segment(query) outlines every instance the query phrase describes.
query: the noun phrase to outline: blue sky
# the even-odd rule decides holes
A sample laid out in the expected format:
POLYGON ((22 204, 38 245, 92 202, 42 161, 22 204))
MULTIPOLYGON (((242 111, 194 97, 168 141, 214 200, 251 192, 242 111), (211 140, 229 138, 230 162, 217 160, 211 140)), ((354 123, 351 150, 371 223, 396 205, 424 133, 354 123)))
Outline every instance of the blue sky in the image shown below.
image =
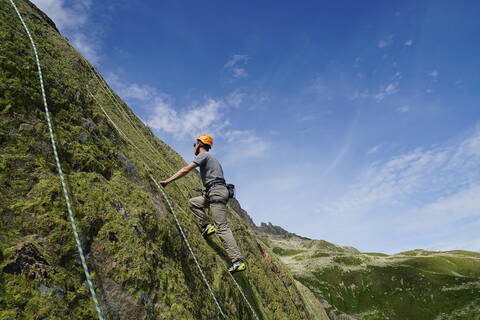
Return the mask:
POLYGON ((227 180, 235 184, 240 202, 257 223, 269 221, 301 235, 356 247, 361 250, 391 253, 418 248, 437 250, 464 249, 480 251, 480 182, 480 47, 477 40, 480 29, 480 3, 466 1, 404 1, 396 3, 381 1, 305 1, 301 2, 251 1, 242 3, 158 1, 101 1, 34 0, 56 23, 64 35, 93 63, 116 91, 157 135, 176 150, 189 162, 192 158, 192 141, 198 134, 207 133, 214 135, 214 152, 223 165, 227 180))

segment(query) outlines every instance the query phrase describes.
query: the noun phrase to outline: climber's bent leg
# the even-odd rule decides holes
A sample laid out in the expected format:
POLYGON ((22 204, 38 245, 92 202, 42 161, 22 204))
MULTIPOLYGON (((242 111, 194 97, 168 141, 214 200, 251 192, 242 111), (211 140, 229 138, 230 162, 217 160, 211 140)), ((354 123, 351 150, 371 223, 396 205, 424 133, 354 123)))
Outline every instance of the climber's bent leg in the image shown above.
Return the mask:
POLYGON ((244 258, 233 236, 233 234, 227 223, 227 211, 226 202, 228 199, 228 192, 227 188, 220 188, 209 191, 210 209, 211 213, 216 225, 216 232, 220 237, 225 247, 226 251, 232 262, 239 261, 239 260, 243 261, 244 258))
POLYGON ((189 206, 192 212, 196 218, 199 224, 202 228, 210 224, 208 217, 203 209, 208 205, 204 195, 200 196, 189 199, 189 206))

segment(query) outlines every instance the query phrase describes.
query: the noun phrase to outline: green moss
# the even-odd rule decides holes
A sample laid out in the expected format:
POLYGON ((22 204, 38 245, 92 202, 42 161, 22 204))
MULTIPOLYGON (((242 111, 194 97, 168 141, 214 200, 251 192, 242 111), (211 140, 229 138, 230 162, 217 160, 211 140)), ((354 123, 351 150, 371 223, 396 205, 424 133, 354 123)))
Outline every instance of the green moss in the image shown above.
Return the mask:
POLYGON ((327 252, 317 251, 315 252, 309 257, 313 258, 328 257, 333 255, 331 254, 335 254, 331 252, 327 252))
POLYGON ((337 263, 348 265, 360 265, 366 261, 363 260, 369 260, 364 258, 363 259, 359 256, 354 256, 340 255, 339 256, 335 256, 332 260, 337 263))
POLYGON ((286 249, 279 247, 274 247, 272 250, 274 253, 279 255, 286 256, 291 256, 299 254, 307 251, 308 250, 294 249, 286 249))

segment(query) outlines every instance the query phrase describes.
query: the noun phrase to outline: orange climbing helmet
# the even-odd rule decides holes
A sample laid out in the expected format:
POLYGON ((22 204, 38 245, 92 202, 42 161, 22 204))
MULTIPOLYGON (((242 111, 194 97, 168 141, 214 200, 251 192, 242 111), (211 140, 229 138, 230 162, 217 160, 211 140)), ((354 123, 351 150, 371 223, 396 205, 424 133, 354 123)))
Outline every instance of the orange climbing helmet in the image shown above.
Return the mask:
POLYGON ((197 140, 201 141, 202 143, 210 146, 211 148, 213 145, 213 138, 211 136, 203 134, 198 137, 197 140))

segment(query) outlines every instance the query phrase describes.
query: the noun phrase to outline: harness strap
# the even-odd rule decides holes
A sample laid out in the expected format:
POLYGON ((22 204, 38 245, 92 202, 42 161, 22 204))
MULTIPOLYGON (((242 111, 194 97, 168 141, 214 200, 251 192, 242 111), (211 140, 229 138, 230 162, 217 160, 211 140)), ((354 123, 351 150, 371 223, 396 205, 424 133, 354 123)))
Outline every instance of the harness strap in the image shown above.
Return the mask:
POLYGON ((208 201, 210 204, 215 203, 221 203, 226 205, 228 201, 227 199, 227 201, 221 200, 208 200, 208 201))
POLYGON ((213 187, 213 186, 218 185, 225 185, 226 187, 226 181, 224 179, 220 179, 219 177, 219 179, 212 181, 205 185, 205 187, 207 191, 213 187))

